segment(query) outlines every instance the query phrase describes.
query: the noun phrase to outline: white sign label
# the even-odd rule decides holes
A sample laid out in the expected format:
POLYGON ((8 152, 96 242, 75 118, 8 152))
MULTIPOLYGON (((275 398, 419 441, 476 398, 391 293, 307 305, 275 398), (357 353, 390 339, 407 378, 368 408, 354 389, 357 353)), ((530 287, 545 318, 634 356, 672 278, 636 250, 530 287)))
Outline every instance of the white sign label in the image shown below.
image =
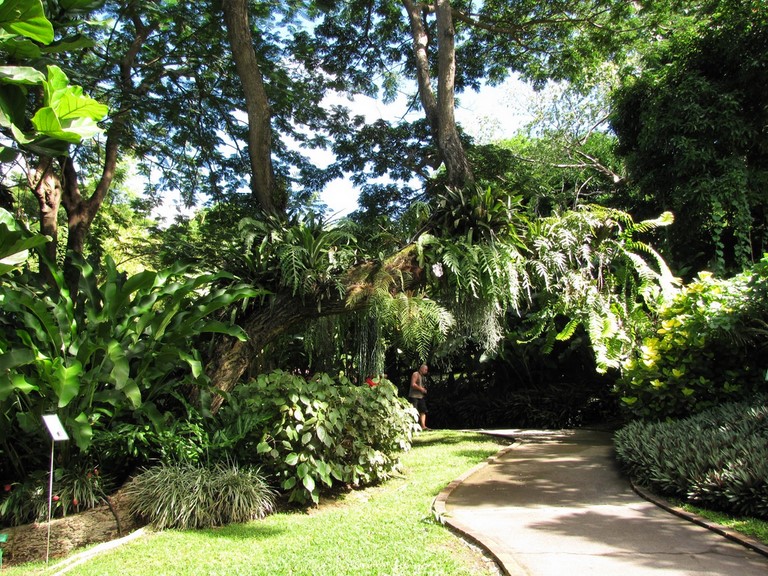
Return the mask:
POLYGON ((42 417, 45 424, 48 429, 53 441, 61 441, 70 440, 58 416, 54 414, 50 415, 43 415, 42 417))

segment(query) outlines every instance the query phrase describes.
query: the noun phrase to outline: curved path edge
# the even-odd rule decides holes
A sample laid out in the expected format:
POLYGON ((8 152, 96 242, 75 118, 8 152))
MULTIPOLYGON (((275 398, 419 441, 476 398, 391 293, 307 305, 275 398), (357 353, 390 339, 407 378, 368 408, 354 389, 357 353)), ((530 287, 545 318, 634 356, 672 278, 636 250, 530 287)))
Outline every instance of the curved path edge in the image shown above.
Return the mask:
MULTIPOLYGON (((447 485, 434 499, 432 505, 432 513, 439 522, 448 527, 462 537, 478 546, 491 556, 501 571, 506 576, 511 576, 510 568, 515 567, 520 575, 526 573, 512 555, 494 546, 483 540, 483 536, 457 520, 450 517, 446 510, 446 503, 452 492, 467 479, 488 465, 493 463, 507 453, 519 446, 519 441, 501 449, 494 455, 488 458, 460 476, 447 485)), ((510 437, 502 435, 497 437, 510 437)))
MULTIPOLYGON (((528 574, 512 555, 483 540, 483 535, 450 516, 446 510, 446 503, 452 492, 465 481, 480 470, 493 463, 509 452, 520 446, 521 442, 515 441, 461 475, 446 486, 434 499, 432 505, 432 513, 439 522, 482 549, 493 558, 502 573, 506 576, 517 574, 528 574)), ((630 480, 629 484, 634 492, 643 499, 676 516, 703 527, 768 558, 768 546, 752 538, 678 507, 666 500, 648 491, 630 480)), ((482 431, 481 433, 502 438, 512 438, 505 434, 494 434, 488 431, 482 431)))
POLYGON ((675 515, 705 528, 758 553, 768 558, 768 546, 759 541, 748 536, 716 523, 692 512, 687 511, 656 495, 630 481, 631 488, 638 496, 675 515))

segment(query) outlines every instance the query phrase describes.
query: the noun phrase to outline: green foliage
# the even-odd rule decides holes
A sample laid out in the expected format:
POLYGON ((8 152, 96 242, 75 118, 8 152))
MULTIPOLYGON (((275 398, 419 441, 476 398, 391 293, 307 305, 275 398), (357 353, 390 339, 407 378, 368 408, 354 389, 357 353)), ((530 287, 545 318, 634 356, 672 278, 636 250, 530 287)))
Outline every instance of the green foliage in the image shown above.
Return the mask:
POLYGON ((550 349, 555 341, 569 339, 580 324, 584 326, 597 357, 597 367, 601 371, 616 367, 635 345, 638 330, 646 321, 646 309, 671 294, 677 282, 658 253, 637 237, 672 222, 671 214, 666 213, 656 219, 636 222, 625 212, 593 205, 582 205, 577 209, 529 221, 523 215, 505 212, 506 228, 497 227, 481 242, 470 228, 464 237, 430 238, 429 249, 423 252, 425 264, 431 264, 431 281, 440 291, 442 300, 456 313, 457 335, 481 342, 490 351, 497 350, 504 335, 503 325, 509 313, 526 313, 525 320, 529 327, 525 340, 531 340, 547 334, 546 348, 550 349))
POLYGON ((8 473, 18 477, 25 476, 25 460, 35 459, 36 443, 43 440, 41 414, 57 412, 79 450, 86 451, 92 443, 94 430, 108 428, 111 422, 127 415, 161 429, 164 423, 162 404, 176 395, 182 386, 195 385, 205 388, 206 380, 199 351, 191 345, 192 339, 204 334, 221 333, 243 338, 242 330, 226 322, 211 318, 220 310, 242 299, 258 295, 257 291, 243 285, 216 286, 221 280, 232 281, 226 274, 211 274, 188 277, 180 266, 160 272, 145 272, 129 277, 118 272, 113 262, 108 258, 101 283, 88 264, 80 261, 77 265, 81 272, 81 289, 75 302, 63 287, 63 278, 57 270, 51 270, 58 289, 47 292, 36 286, 37 279, 22 276, 0 284, 0 402, 2 408, 0 449, 12 468, 8 473), (31 439, 29 444, 10 441, 19 437, 31 439))
POLYGON ((497 187, 482 188, 476 185, 461 189, 448 187, 436 195, 434 202, 435 206, 430 219, 430 228, 459 237, 471 234, 477 238, 489 240, 499 236, 505 239, 514 238, 517 233, 515 226, 520 222, 521 198, 504 193, 497 187))
POLYGON ((29 256, 29 250, 36 248, 45 244, 50 239, 41 235, 31 233, 16 221, 11 214, 4 209, 0 207, 0 276, 20 267, 24 264, 29 256))
POLYGON ((538 291, 534 310, 527 320, 532 326, 528 331, 528 339, 545 334, 549 349, 555 340, 567 340, 579 325, 583 326, 595 351, 597 367, 600 372, 617 367, 633 348, 647 320, 647 307, 653 308, 673 293, 678 280, 672 276, 664 261, 652 247, 637 239, 638 235, 672 223, 671 214, 665 213, 657 219, 635 222, 630 215, 622 211, 593 205, 584 205, 575 210, 541 219, 532 223, 529 238, 530 251, 526 264, 528 276, 538 291), (569 319, 566 324, 561 323, 563 318, 569 319))
POLYGON ((104 468, 109 470, 130 472, 134 466, 148 466, 156 462, 169 463, 181 462, 198 463, 205 460, 207 455, 206 451, 210 443, 208 431, 194 411, 189 410, 185 418, 177 418, 168 413, 160 425, 144 422, 139 418, 114 423, 94 436, 92 450, 98 457, 104 468))
MULTIPOLYGON (((0 83, 4 89, 0 93, 0 125, 10 133, 16 142, 34 153, 55 156, 67 154, 70 143, 75 145, 102 132, 96 123, 105 117, 108 110, 106 106, 85 95, 81 87, 70 85, 66 74, 57 65, 48 65, 45 74, 32 65, 39 64, 42 54, 40 47, 34 43, 50 44, 54 38, 53 27, 45 15, 41 0, 9 0, 0 5, 0 27, 3 31, 0 41, 0 50, 9 62, 30 62, 29 66, 19 65, 3 66, 0 72, 0 83), (34 114, 30 119, 26 101, 34 102, 34 114)), ((0 146, 5 161, 14 155, 13 150, 0 146)))
POLYGON ((762 397, 750 402, 725 404, 682 420, 652 423, 637 421, 629 424, 617 432, 615 439, 617 457, 637 483, 663 494, 680 498, 689 502, 716 509, 768 519, 768 398, 762 397))
POLYGON ((740 400, 765 387, 765 352, 768 341, 768 301, 764 298, 768 281, 768 255, 751 270, 726 280, 716 279, 712 274, 701 272, 698 280, 688 285, 671 301, 659 308, 654 335, 646 337, 623 367, 623 373, 616 386, 616 391, 629 413, 635 417, 660 419, 694 413, 726 401, 740 400))
POLYGON ((251 457, 289 496, 290 501, 318 503, 322 486, 347 485, 358 486, 382 481, 400 470, 399 453, 409 448, 416 417, 407 401, 398 397, 395 387, 386 380, 373 387, 352 385, 342 376, 337 383, 328 375, 320 374, 309 379, 275 370, 236 388, 232 395, 236 403, 223 406, 219 413, 226 438, 237 438, 235 452, 240 459, 251 457))
MULTIPOLYGON (((55 468, 54 470, 51 517, 61 517, 71 513, 76 513, 103 504, 112 485, 90 458, 72 459, 67 468, 55 468)), ((8 483, 0 494, 0 525, 11 526, 46 521, 48 516, 49 472, 45 470, 38 470, 29 474, 23 481, 8 483)))
POLYGON ((198 529, 251 521, 268 515, 274 509, 274 494, 258 470, 220 463, 208 468, 190 463, 174 463, 155 466, 140 473, 126 486, 125 495, 129 500, 132 514, 147 520, 157 529, 175 528, 182 529, 198 529))
POLYGON ((265 217, 259 220, 245 217, 239 224, 241 234, 249 251, 246 257, 250 275, 254 280, 265 282, 267 286, 286 289, 295 296, 311 296, 318 299, 344 296, 346 290, 342 276, 358 259, 355 236, 342 227, 332 227, 321 219, 311 216, 289 223, 275 217, 265 217))
POLYGON ((764 3, 758 0, 718 0, 691 7, 686 20, 670 28, 670 36, 645 51, 642 71, 627 79, 615 95, 612 125, 619 138, 619 151, 626 159, 631 178, 639 185, 640 193, 631 199, 633 213, 653 213, 662 209, 674 211, 679 224, 663 239, 667 245, 667 259, 677 267, 698 270, 705 268, 719 273, 740 271, 768 248, 765 195, 768 142, 765 131, 767 103, 766 92, 760 88, 768 82, 768 23, 764 3))

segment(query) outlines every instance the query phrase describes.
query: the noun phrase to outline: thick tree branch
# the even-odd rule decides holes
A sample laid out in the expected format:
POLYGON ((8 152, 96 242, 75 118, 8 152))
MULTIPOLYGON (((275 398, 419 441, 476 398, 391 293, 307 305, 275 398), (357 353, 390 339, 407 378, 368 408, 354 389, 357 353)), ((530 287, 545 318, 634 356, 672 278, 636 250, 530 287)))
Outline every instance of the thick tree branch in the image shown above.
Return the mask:
POLYGON ((225 23, 233 57, 244 94, 248 121, 248 148, 251 171, 251 183, 252 193, 264 211, 268 213, 275 213, 285 207, 275 202, 275 184, 271 157, 272 147, 271 122, 271 112, 265 89, 259 64, 253 45, 248 15, 248 0, 223 0, 222 4, 225 23))
MULTIPOLYGON (((321 307, 314 299, 295 297, 285 294, 276 295, 268 304, 253 309, 243 318, 238 321, 248 336, 247 342, 225 337, 220 341, 214 352, 206 370, 214 387, 224 392, 232 390, 248 373, 249 366, 267 345, 303 322, 320 317, 342 314, 364 309, 369 305, 370 296, 376 292, 382 278, 401 278, 402 282, 392 286, 392 290, 410 291, 424 281, 415 248, 411 245, 390 258, 382 264, 364 263, 347 272, 345 281, 346 291, 343 296, 321 300, 321 307)), ((223 398, 217 396, 212 403, 212 410, 218 410, 223 398)))

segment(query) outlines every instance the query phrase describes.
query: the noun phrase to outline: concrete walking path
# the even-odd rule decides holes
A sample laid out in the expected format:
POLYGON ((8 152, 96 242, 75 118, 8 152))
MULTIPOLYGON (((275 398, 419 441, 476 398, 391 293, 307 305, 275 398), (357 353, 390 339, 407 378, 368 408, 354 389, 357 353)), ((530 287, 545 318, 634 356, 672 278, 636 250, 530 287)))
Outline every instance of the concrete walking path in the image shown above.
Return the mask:
MULTIPOLYGON (((488 432, 514 438, 514 444, 452 483, 435 499, 434 510, 446 524, 489 550, 506 574, 514 576, 631 576, 651 574, 669 576, 768 576, 768 556, 668 511, 640 497, 620 473, 614 460, 611 434, 604 432, 579 430, 552 432, 509 430, 488 432)), ((768 554, 768 548, 755 542, 753 547, 768 554)))

